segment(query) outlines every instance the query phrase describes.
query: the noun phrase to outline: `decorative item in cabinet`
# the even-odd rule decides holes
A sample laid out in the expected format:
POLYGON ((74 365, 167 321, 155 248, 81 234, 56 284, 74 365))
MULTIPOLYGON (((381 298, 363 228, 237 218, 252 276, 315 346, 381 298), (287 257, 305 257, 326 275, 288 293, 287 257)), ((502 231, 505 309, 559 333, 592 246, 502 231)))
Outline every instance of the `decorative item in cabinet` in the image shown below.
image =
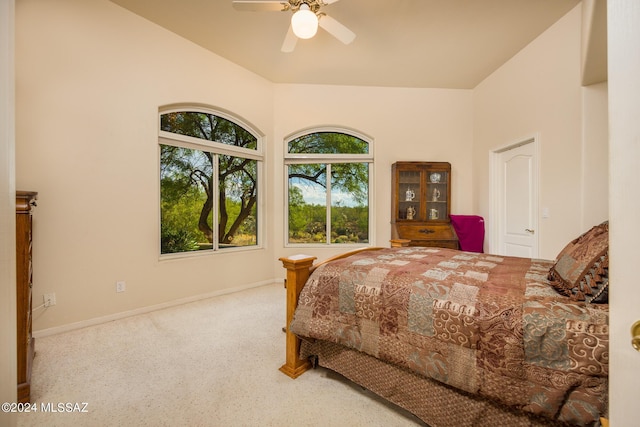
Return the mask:
POLYGON ((408 245, 415 246, 434 246, 458 249, 458 240, 455 232, 450 222, 451 178, 451 165, 446 162, 397 162, 392 165, 392 246, 408 245))
POLYGON ((34 341, 32 335, 32 216, 38 193, 29 191, 16 191, 16 284, 17 316, 17 402, 26 403, 30 401, 30 387, 32 364, 34 353, 34 341))

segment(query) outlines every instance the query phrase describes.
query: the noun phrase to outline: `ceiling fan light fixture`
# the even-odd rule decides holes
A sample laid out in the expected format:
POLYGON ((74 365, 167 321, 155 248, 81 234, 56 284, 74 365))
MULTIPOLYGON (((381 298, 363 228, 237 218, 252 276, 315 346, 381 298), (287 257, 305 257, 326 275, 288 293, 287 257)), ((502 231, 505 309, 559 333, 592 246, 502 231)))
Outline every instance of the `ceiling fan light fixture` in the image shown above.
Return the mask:
POLYGON ((312 38, 317 33, 318 25, 318 18, 315 13, 311 11, 309 5, 305 3, 300 5, 299 10, 294 13, 291 19, 291 25, 294 33, 298 38, 307 39, 312 38))

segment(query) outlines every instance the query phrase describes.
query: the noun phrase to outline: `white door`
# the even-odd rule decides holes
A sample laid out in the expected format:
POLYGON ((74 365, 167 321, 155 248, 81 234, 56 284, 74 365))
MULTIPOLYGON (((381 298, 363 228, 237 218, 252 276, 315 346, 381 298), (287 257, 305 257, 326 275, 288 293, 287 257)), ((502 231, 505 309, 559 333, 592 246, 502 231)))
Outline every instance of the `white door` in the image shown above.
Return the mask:
POLYGON ((496 223, 497 221, 498 238, 497 253, 504 255, 531 258, 538 258, 537 209, 537 167, 535 143, 535 139, 530 139, 518 144, 497 152, 497 162, 494 162, 495 172, 497 179, 497 201, 498 205, 496 223))
POLYGON ((640 353, 636 352, 631 345, 630 326, 640 318, 640 289, 638 285, 638 277, 640 229, 638 222, 640 215, 640 202, 638 187, 640 179, 640 87, 637 82, 640 71, 640 51, 637 44, 640 39, 640 3, 636 0, 608 0, 607 7, 609 102, 609 194, 610 246, 609 277, 611 289, 609 293, 610 311, 610 340, 609 381, 610 389, 609 404, 611 427, 640 426, 638 412, 638 397, 640 393, 640 353))

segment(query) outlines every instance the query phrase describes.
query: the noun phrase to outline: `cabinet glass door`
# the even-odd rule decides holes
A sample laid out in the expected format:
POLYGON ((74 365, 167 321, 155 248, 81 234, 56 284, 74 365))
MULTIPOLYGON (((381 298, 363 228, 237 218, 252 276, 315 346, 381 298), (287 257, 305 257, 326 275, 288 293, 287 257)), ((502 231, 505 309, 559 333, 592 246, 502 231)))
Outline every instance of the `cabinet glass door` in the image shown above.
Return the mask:
POLYGON ((449 201, 447 200, 448 188, 448 173, 443 171, 433 171, 428 172, 427 187, 427 210, 426 214, 428 220, 437 221, 449 221, 447 205, 449 201))
POLYGON ((398 173, 398 207, 397 218, 403 220, 407 220, 424 221, 424 213, 421 206, 423 195, 421 189, 422 175, 422 171, 416 170, 400 170, 398 173))

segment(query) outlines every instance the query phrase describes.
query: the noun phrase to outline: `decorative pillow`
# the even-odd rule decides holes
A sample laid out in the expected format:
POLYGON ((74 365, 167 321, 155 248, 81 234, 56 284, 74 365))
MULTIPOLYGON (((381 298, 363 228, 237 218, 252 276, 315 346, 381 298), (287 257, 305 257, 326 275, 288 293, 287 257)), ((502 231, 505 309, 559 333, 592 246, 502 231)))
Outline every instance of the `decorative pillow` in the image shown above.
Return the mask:
POLYGON ((609 260, 608 241, 608 221, 599 224, 569 243, 558 255, 556 261, 550 269, 548 279, 553 287, 561 294, 578 301, 585 301, 589 303, 608 303, 608 264, 609 260))

